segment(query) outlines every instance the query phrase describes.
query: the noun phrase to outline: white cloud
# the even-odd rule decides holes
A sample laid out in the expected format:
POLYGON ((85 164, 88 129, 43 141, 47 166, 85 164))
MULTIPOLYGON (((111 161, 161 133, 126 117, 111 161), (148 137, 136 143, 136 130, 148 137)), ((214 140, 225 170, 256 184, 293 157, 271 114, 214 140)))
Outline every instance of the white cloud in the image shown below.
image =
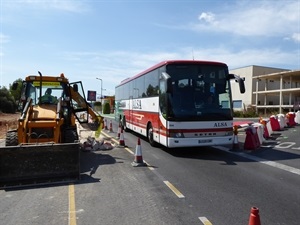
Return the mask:
POLYGON ((299 31, 300 11, 300 1, 245 1, 232 6, 230 11, 225 10, 226 14, 219 13, 218 15, 211 12, 201 12, 198 18, 199 22, 190 26, 191 29, 198 31, 208 30, 218 32, 223 32, 234 33, 240 35, 267 36, 276 36, 280 35, 287 36, 286 34, 292 35, 293 32, 299 31))
POLYGON ((292 39, 296 42, 300 43, 300 33, 295 33, 292 35, 292 39))
POLYGON ((0 33, 0 58, 4 57, 3 49, 3 45, 4 43, 8 43, 10 41, 10 37, 6 35, 5 35, 2 33, 0 33))
POLYGON ((2 33, 0 33, 0 43, 6 43, 10 41, 10 37, 6 35, 5 35, 2 33))
POLYGON ((251 65, 267 66, 271 67, 287 69, 300 69, 299 59, 294 56, 300 53, 296 50, 291 52, 285 52, 278 48, 264 48, 266 49, 251 48, 243 49, 239 51, 233 51, 229 48, 223 47, 217 47, 215 48, 204 48, 192 49, 190 48, 182 49, 181 53, 181 58, 187 59, 191 59, 191 53, 193 50, 194 59, 197 60, 220 61, 226 63, 230 69, 238 68, 251 65))
POLYGON ((219 61, 224 62, 232 69, 252 65, 266 66, 289 69, 300 69, 299 60, 295 55, 299 54, 296 50, 292 52, 284 52, 279 49, 244 49, 240 51, 233 52, 230 48, 223 47, 215 48, 196 48, 186 47, 188 48, 177 49, 173 51, 140 52, 124 51, 105 51, 99 52, 95 51, 75 52, 57 52, 57 60, 52 61, 50 65, 48 61, 38 63, 24 60, 18 63, 18 68, 12 65, 6 65, 1 74, 18 74, 18 77, 2 77, 5 87, 14 80, 20 78, 19 67, 27 74, 36 74, 38 69, 45 74, 60 74, 62 71, 71 82, 82 80, 84 85, 85 90, 95 90, 99 91, 100 82, 96 80, 96 77, 103 79, 103 88, 107 90, 102 94, 114 94, 114 89, 122 80, 135 75, 147 69, 155 64, 165 60, 180 59, 190 59, 201 60, 219 61))
POLYGON ((246 49, 236 52, 234 52, 228 48, 205 48, 193 49, 188 47, 188 48, 177 49, 176 52, 148 52, 148 53, 120 51, 100 52, 71 52, 65 53, 61 59, 70 71, 66 71, 65 74, 71 74, 73 78, 69 80, 80 80, 83 76, 85 79, 85 83, 91 82, 97 87, 96 77, 102 78, 105 84, 105 89, 114 94, 114 87, 126 78, 133 76, 147 69, 155 64, 165 60, 180 59, 190 59, 201 60, 220 61, 226 63, 230 69, 238 68, 242 66, 256 65, 263 66, 267 66, 281 68, 283 64, 290 67, 283 67, 285 69, 300 69, 300 67, 295 56, 296 52, 283 52, 279 49, 246 49), (72 68, 67 66, 72 64, 72 68))
POLYGON ((213 25, 217 25, 217 21, 215 19, 215 15, 213 13, 209 12, 205 13, 207 12, 204 12, 197 18, 201 21, 202 20, 209 24, 213 25))

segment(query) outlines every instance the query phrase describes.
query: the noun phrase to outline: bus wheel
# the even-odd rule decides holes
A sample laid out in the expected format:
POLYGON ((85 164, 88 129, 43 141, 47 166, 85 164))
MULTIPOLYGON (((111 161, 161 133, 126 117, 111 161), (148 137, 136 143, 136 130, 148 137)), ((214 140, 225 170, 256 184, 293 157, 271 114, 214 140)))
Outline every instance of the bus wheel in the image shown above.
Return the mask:
POLYGON ((153 128, 151 122, 148 126, 147 133, 148 140, 150 144, 152 147, 156 147, 157 145, 158 144, 154 141, 153 134, 153 128))

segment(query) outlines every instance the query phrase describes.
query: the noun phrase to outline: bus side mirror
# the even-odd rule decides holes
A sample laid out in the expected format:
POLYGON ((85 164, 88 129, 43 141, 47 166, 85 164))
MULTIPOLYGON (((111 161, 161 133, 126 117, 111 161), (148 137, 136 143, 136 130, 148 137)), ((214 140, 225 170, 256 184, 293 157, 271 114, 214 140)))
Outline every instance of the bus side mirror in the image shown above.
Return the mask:
POLYGON ((169 75, 165 72, 163 72, 161 76, 161 80, 162 79, 165 81, 166 85, 166 93, 172 93, 172 83, 170 75, 169 75))
POLYGON ((239 78, 237 82, 239 82, 240 93, 243 93, 241 94, 245 93, 245 89, 244 78, 240 78, 240 80, 239 78))
POLYGON ((230 79, 235 79, 235 81, 239 83, 240 93, 243 93, 241 94, 245 93, 245 86, 244 82, 245 78, 241 78, 241 77, 234 74, 229 74, 228 77, 230 79))

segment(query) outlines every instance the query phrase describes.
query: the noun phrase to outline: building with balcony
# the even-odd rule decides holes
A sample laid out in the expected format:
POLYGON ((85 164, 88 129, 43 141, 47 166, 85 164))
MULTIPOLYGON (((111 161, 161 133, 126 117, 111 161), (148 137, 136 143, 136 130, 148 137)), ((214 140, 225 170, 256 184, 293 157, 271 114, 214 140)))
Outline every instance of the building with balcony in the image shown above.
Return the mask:
POLYGON ((293 71, 284 69, 273 68, 253 65, 246 67, 231 70, 229 72, 245 78, 246 93, 240 94, 238 85, 233 82, 232 85, 234 110, 244 110, 253 106, 258 114, 283 113, 299 110, 300 98, 300 70, 293 71))

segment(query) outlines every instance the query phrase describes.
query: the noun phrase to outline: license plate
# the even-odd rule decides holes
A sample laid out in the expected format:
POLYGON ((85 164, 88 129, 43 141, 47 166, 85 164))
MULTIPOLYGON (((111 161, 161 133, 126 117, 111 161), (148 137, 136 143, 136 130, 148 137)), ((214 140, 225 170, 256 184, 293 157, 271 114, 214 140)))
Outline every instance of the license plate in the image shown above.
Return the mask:
POLYGON ((211 143, 213 141, 210 139, 206 139, 202 140, 198 140, 198 143, 211 143))

